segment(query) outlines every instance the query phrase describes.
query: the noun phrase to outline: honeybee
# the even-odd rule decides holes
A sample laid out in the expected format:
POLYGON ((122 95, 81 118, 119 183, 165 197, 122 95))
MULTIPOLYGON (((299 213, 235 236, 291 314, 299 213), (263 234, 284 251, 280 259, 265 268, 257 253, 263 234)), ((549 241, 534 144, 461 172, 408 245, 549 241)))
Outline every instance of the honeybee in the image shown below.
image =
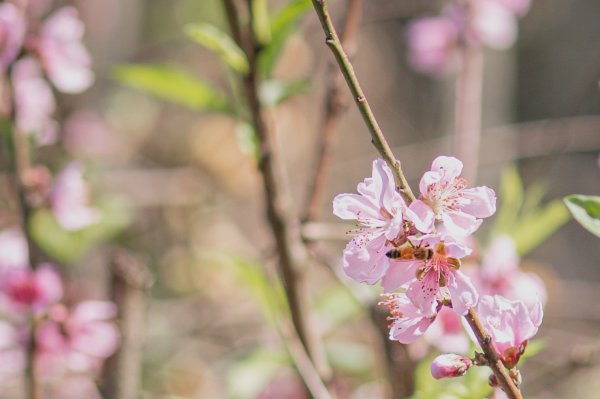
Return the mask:
POLYGON ((397 247, 391 249, 384 254, 390 259, 399 260, 428 260, 432 258, 434 253, 432 249, 428 247, 424 247, 420 246, 415 247, 411 245, 407 246, 397 247))

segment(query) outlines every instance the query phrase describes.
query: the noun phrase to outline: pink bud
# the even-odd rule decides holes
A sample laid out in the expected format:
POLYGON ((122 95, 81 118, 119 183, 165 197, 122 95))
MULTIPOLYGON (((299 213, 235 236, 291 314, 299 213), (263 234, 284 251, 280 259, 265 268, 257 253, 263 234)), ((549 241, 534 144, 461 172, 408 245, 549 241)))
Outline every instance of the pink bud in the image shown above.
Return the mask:
POLYGON ((471 366, 472 362, 469 358, 455 354, 444 354, 437 357, 432 361, 430 369, 432 376, 436 379, 455 377, 463 376, 471 366))

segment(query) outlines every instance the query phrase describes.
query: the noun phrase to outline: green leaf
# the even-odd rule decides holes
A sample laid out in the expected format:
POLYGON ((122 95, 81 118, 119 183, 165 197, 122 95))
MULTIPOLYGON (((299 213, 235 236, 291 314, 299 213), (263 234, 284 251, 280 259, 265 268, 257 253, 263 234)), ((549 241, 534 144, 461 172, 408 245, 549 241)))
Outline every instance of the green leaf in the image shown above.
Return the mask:
POLYGON ((213 25, 201 23, 187 25, 184 29, 185 33, 193 40, 199 44, 207 48, 216 52, 226 64, 236 71, 242 74, 246 74, 249 70, 249 65, 245 54, 229 35, 213 25))
POLYGON ((502 172, 500 183, 498 211, 495 218, 494 234, 509 232, 517 221, 519 217, 519 211, 523 202, 524 192, 523 184, 516 167, 512 166, 502 172))
POLYGON ((288 81, 273 79, 262 82, 259 91, 260 100, 263 105, 271 107, 275 106, 298 94, 305 92, 309 86, 309 82, 304 79, 300 80, 288 81))
POLYGON ((271 40, 269 45, 262 49, 258 60, 260 73, 265 78, 271 77, 272 71, 288 39, 297 29, 298 21, 307 11, 311 9, 312 5, 311 0, 293 0, 286 5, 272 18, 271 25, 271 40))
POLYGON ((572 215, 583 227, 596 236, 600 237, 600 196, 574 195, 570 195, 564 198, 564 201, 572 215))
POLYGON ((132 217, 130 209, 120 202, 115 200, 106 200, 97 206, 102 215, 101 220, 97 223, 79 230, 71 231, 65 230, 60 226, 52 213, 44 209, 38 209, 32 216, 29 222, 29 226, 34 240, 44 251, 57 260, 66 263, 72 263, 80 259, 94 246, 109 240, 130 224, 132 217))
POLYGON ((257 161, 259 158, 259 141, 254 128, 251 124, 244 121, 241 121, 236 124, 235 129, 235 133, 240 150, 245 154, 254 157, 257 161))
POLYGON ((140 65, 121 65, 114 68, 112 72, 113 78, 120 83, 146 93, 154 95, 166 100, 197 110, 209 110, 227 112, 232 112, 223 93, 209 84, 175 67, 164 65, 138 64, 140 65))
POLYGON ((522 256, 528 253, 540 244, 570 219, 569 213, 563 204, 560 200, 555 200, 550 202, 540 209, 539 208, 534 211, 522 216, 511 234, 516 244, 518 253, 522 256))
POLYGON ((258 43, 263 46, 268 45, 271 40, 271 29, 269 17, 268 6, 268 0, 253 0, 251 4, 252 10, 252 16, 253 28, 254 34, 258 43))

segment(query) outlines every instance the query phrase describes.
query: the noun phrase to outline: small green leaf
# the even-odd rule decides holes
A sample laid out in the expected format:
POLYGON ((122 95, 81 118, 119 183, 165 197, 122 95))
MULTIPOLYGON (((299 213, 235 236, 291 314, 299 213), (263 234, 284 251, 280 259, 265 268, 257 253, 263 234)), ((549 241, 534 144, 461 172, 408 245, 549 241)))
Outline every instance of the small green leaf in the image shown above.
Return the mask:
POLYGON ((494 233, 505 233, 510 231, 519 218, 519 211, 523 202, 524 192, 523 184, 516 167, 512 166, 503 171, 501 177, 499 195, 498 194, 499 202, 498 211, 495 218, 494 233))
POLYGON ((38 245, 53 258, 65 263, 72 263, 82 258, 93 246, 106 241, 113 237, 129 225, 132 216, 129 208, 119 201, 113 200, 107 200, 99 204, 97 208, 101 211, 102 217, 98 223, 79 230, 71 231, 65 230, 60 226, 52 213, 44 209, 37 210, 30 219, 29 224, 33 238, 38 245))
POLYGON ((564 198, 564 201, 574 218, 586 229, 596 236, 600 237, 600 196, 570 195, 564 198))
POLYGON ((235 133, 240 150, 245 154, 254 157, 257 161, 259 158, 259 141, 254 128, 251 124, 244 121, 241 121, 236 124, 235 129, 235 133))
POLYGON ((569 214, 563 203, 559 200, 555 200, 550 202, 543 207, 522 216, 516 224, 511 233, 517 247, 517 252, 522 256, 528 253, 540 244, 570 219, 569 214))
POLYGON ((196 110, 209 110, 231 112, 225 96, 222 92, 203 81, 175 67, 163 65, 138 64, 140 65, 121 65, 113 68, 112 75, 115 80, 125 85, 144 92, 196 110))
POLYGON ((288 39, 297 29, 299 19, 307 12, 311 9, 312 5, 310 0, 293 0, 286 5, 272 18, 271 25, 271 39, 270 44, 263 49, 259 55, 259 71, 264 78, 268 78, 272 76, 272 71, 288 39))
POLYGON ((273 79, 262 82, 259 91, 260 100, 263 105, 273 107, 298 94, 305 92, 309 86, 309 82, 304 79, 300 80, 288 81, 273 79))
POLYGON ((213 25, 201 23, 187 25, 184 29, 185 33, 194 41, 203 46, 218 53, 223 61, 234 70, 242 74, 246 74, 250 68, 245 54, 230 36, 213 25))
POLYGON ((524 360, 533 357, 542 351, 548 346, 548 342, 544 339, 536 339, 528 342, 526 349, 520 359, 521 365, 524 360))
POLYGON ((254 34, 258 43, 264 46, 269 44, 271 40, 271 29, 269 17, 268 6, 268 0, 253 0, 251 4, 252 10, 252 16, 253 28, 254 34))

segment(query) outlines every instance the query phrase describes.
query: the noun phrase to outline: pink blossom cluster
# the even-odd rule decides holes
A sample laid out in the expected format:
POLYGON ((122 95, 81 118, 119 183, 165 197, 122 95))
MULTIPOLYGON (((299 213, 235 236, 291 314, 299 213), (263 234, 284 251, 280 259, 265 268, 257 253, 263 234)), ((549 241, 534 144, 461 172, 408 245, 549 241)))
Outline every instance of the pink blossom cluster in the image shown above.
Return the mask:
POLYGON ((57 90, 66 93, 78 93, 84 91, 93 83, 94 77, 91 67, 91 57, 81 41, 84 31, 84 26, 75 8, 70 6, 63 7, 53 12, 43 21, 39 22, 39 15, 45 8, 44 2, 11 0, 0 4, 0 35, 2 42, 0 48, 0 70, 2 85, 8 88, 4 93, 12 93, 12 96, 3 96, 2 110, 7 114, 14 109, 16 127, 24 134, 34 135, 40 144, 50 144, 56 139, 57 125, 53 117, 56 105, 53 93, 44 75, 48 78, 57 90))
POLYGON ((407 29, 407 36, 409 51, 409 62, 416 70, 426 73, 440 74, 457 68, 461 63, 460 50, 466 46, 485 46, 495 49, 505 49, 509 47, 515 42, 518 31, 517 18, 526 14, 530 6, 530 0, 469 0, 464 2, 452 4, 444 9, 439 15, 422 17, 418 18, 411 22, 407 29))
MULTIPOLYGON (((508 237, 499 237, 493 241, 480 267, 469 261, 473 245, 472 235, 484 220, 496 212, 496 197, 493 190, 484 186, 470 188, 461 176, 463 164, 455 157, 441 156, 434 160, 429 171, 425 172, 420 181, 420 195, 408 205, 396 188, 392 172, 382 159, 373 161, 372 176, 357 185, 357 193, 338 194, 333 201, 333 214, 343 219, 356 221, 357 229, 353 230, 354 237, 343 251, 343 268, 348 276, 358 281, 373 284, 381 281, 385 298, 382 302, 390 311, 390 338, 409 345, 423 335, 434 345, 444 351, 464 353, 469 349, 468 341, 462 327, 461 318, 472 309, 478 312, 495 348, 507 367, 515 367, 529 339, 535 335, 542 319, 542 304, 546 296, 543 284, 535 275, 521 271, 513 242, 508 237)), ((472 364, 457 354, 436 359, 431 370, 437 378, 463 375, 472 364)))
POLYGON ((18 376, 25 366, 25 355, 28 335, 32 334, 29 318, 36 320, 34 333, 36 345, 34 365, 36 374, 48 392, 60 391, 66 387, 77 387, 61 397, 99 397, 94 380, 97 376, 105 359, 115 352, 119 342, 119 332, 113 320, 116 315, 116 308, 113 303, 104 301, 83 301, 71 308, 62 303, 64 292, 63 284, 57 266, 49 263, 37 264, 35 270, 29 269, 26 240, 17 229, 8 229, 0 232, 0 308, 2 316, 0 320, 0 366, 0 385, 18 376))

